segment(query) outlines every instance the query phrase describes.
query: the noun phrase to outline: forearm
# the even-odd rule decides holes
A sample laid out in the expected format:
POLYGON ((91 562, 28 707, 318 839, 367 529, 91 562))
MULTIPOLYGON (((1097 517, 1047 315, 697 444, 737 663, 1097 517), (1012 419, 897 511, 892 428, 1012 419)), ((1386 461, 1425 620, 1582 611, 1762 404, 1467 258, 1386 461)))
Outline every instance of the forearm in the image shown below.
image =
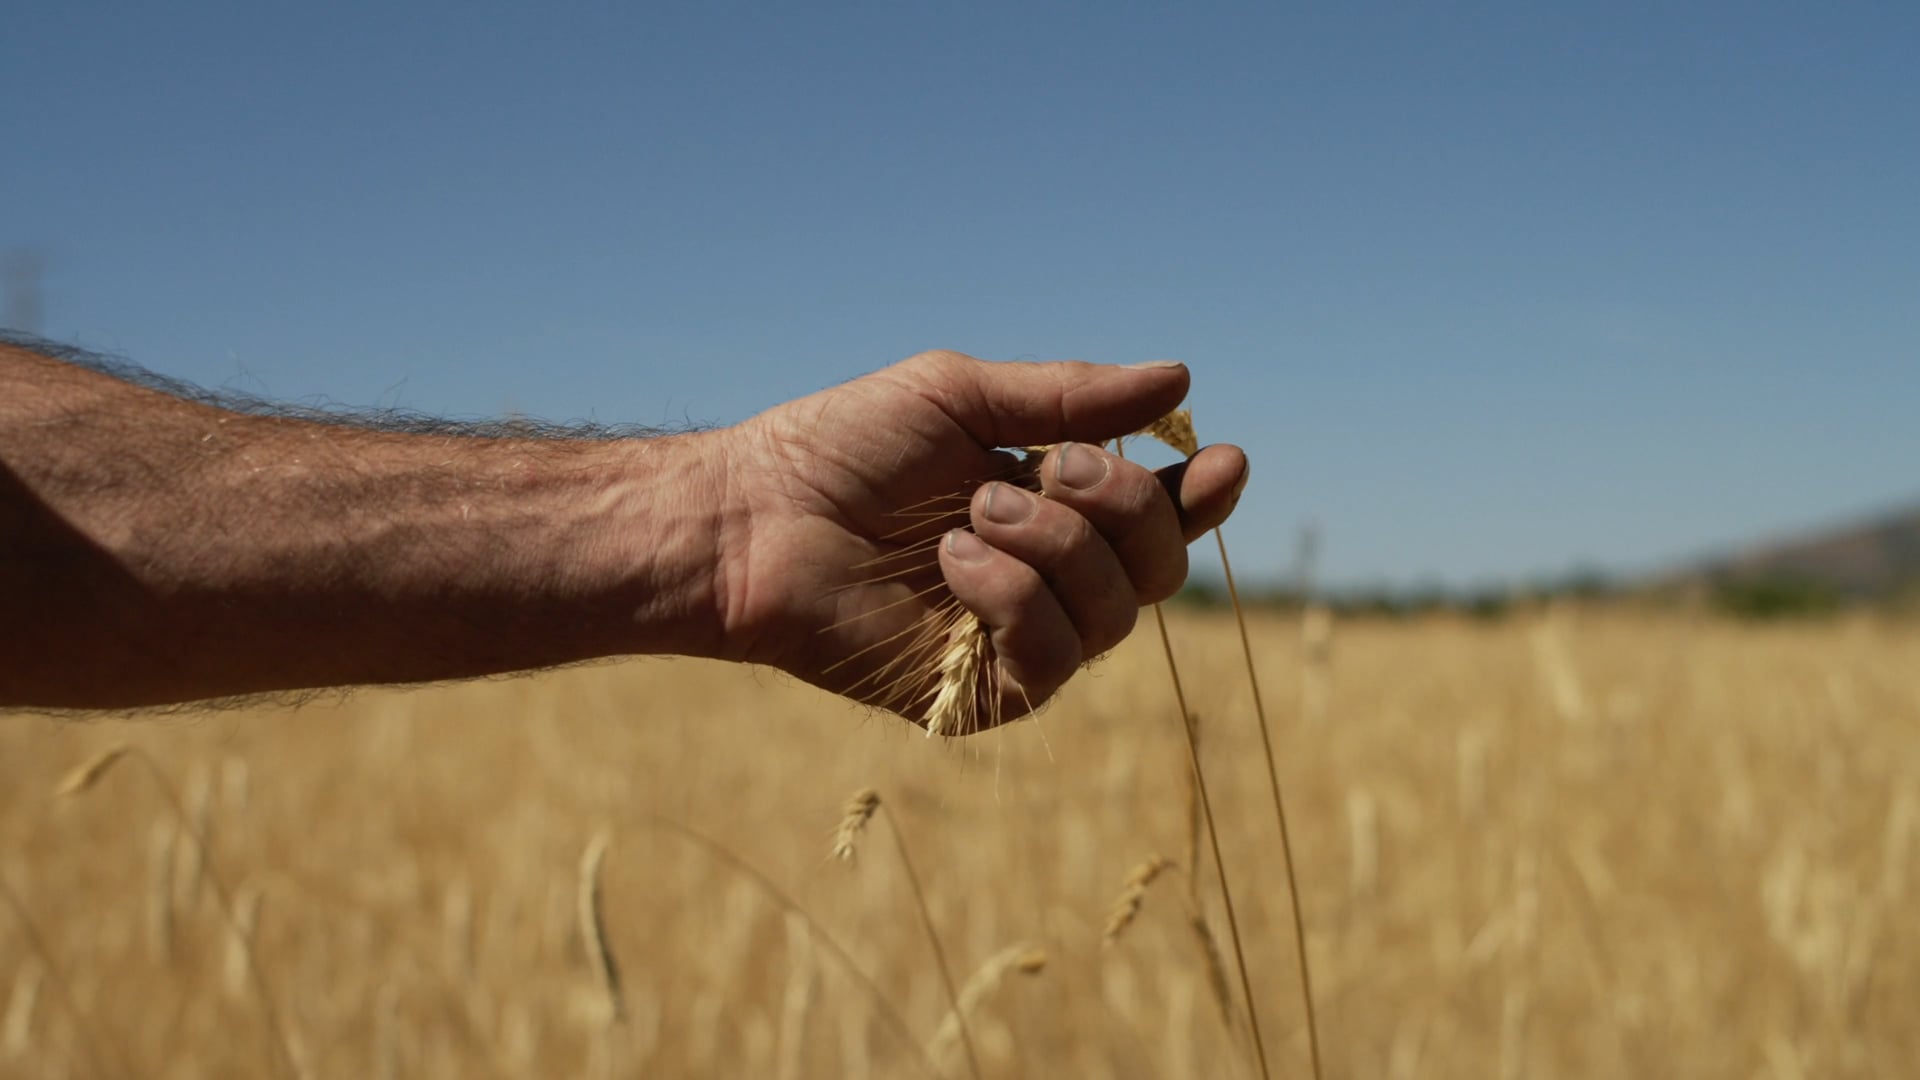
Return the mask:
POLYGON ((79 707, 121 707, 298 688, 462 678, 636 652, 717 653, 720 633, 713 583, 715 464, 704 436, 584 440, 404 434, 228 411, 181 400, 0 344, 0 649, 0 703, 79 707))

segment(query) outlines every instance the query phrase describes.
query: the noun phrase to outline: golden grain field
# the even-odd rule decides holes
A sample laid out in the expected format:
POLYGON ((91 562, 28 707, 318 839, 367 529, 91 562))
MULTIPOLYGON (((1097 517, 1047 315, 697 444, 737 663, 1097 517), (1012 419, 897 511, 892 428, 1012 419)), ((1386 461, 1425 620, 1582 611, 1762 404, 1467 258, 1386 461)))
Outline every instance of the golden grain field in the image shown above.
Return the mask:
MULTIPOLYGON (((271 1077, 279 1053, 209 872, 230 891, 301 1073, 310 1077, 877 1076, 968 1075, 951 1038, 929 1051, 948 1006, 899 860, 875 821, 850 864, 827 857, 843 800, 870 785, 903 833, 958 979, 1018 944, 1045 951, 1043 971, 1011 971, 970 1017, 983 1075, 998 1077, 1223 1077, 1255 1075, 1243 1020, 1224 1018, 1186 915, 1189 880, 1171 872, 1148 889, 1138 920, 1109 948, 1101 931, 1129 870, 1156 853, 1187 863, 1185 757, 1158 644, 1148 624, 1041 718, 962 743, 941 743, 766 672, 684 660, 645 660, 415 692, 372 691, 302 709, 79 723, 0 715, 0 871, 25 910, 0 909, 0 1076, 271 1077), (124 740, 150 754, 212 850, 205 868, 140 756, 125 758, 78 796, 52 797, 61 777, 102 747, 124 740), (580 931, 582 853, 603 832, 600 914, 623 991, 617 1020, 580 931), (729 857, 758 870, 854 959, 856 974, 729 857)), ((1293 828, 1328 1077, 1892 1077, 1920 1071, 1920 925, 1913 913, 1920 833, 1920 628, 1861 620, 1758 629, 1675 615, 1558 611, 1487 625, 1447 621, 1340 624, 1322 669, 1304 662, 1297 623, 1273 617, 1253 625, 1293 828)), ((1232 620, 1192 615, 1174 620, 1276 1076, 1308 1075, 1284 875, 1232 620)), ((1217 899, 1205 888, 1207 916, 1224 939, 1217 899)))

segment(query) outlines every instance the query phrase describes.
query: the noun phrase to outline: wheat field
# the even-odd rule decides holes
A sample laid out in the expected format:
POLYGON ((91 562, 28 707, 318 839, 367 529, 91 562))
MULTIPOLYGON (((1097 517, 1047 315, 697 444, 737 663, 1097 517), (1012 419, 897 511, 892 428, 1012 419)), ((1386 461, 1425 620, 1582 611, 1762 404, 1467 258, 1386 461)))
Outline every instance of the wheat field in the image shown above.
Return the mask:
MULTIPOLYGON (((1241 1004, 1225 1009, 1189 921, 1186 757, 1157 639, 1143 631, 1073 684, 1039 722, 945 743, 767 672, 685 660, 644 659, 515 679, 168 718, 77 722, 0 715, 0 873, 17 902, 0 911, 0 1076, 187 1077, 284 1075, 283 1051, 305 1077, 968 1076, 927 938, 896 852, 870 830, 849 862, 828 856, 843 802, 871 786, 903 835, 958 981, 999 959, 1001 979, 975 987, 968 1027, 986 1077, 1223 1077, 1256 1075, 1241 1004), (1145 890, 1133 925, 1103 946, 1109 912, 1133 868, 1157 854, 1178 863, 1145 890), (105 746, 137 747, 77 795, 54 796, 62 777, 105 746), (583 934, 583 902, 593 908, 618 992, 583 934)), ((1340 623, 1324 653, 1304 647, 1296 619, 1255 618, 1254 644, 1281 754, 1328 1077, 1881 1077, 1911 1074, 1920 1053, 1920 932, 1911 913, 1920 833, 1920 627, 1866 619, 1755 628, 1682 615, 1560 610, 1483 624, 1448 620, 1340 623)), ((1275 1076, 1309 1070, 1285 880, 1232 620, 1188 614, 1173 619, 1275 1076)), ((1224 937, 1209 865, 1201 866, 1201 908, 1224 937)))

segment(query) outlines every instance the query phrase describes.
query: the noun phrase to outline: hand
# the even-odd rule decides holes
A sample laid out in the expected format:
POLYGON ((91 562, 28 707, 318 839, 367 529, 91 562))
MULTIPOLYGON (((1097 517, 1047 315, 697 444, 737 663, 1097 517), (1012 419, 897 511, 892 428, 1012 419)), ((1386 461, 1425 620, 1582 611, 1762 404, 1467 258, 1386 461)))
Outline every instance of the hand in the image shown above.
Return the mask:
POLYGON ((955 353, 933 352, 774 409, 728 431, 717 593, 729 657, 775 666, 827 689, 922 720, 937 676, 915 640, 951 594, 988 628, 1001 697, 987 712, 1009 721, 1047 700, 1081 664, 1116 646, 1133 628, 1139 607, 1173 595, 1187 576, 1185 545, 1228 517, 1248 475, 1248 461, 1238 448, 1218 445, 1156 473, 1099 448, 1098 443, 1138 430, 1180 404, 1189 385, 1188 371, 1177 363, 1122 367, 1074 363, 988 363, 955 353), (1034 470, 1001 448, 1052 445, 1034 470))

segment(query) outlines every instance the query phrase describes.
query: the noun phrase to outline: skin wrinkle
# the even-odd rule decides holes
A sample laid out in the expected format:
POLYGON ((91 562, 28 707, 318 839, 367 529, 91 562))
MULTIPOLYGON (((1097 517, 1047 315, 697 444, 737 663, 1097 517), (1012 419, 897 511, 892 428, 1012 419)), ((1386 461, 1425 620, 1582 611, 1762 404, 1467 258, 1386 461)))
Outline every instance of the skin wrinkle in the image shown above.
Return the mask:
MULTIPOLYGON (((902 424, 914 437, 912 441, 896 440, 896 450, 893 459, 896 467, 906 464, 912 454, 924 452, 925 448, 942 445, 948 433, 966 433, 968 429, 956 419, 939 395, 918 384, 897 380, 890 369, 869 378, 877 385, 907 391, 934 408, 929 411, 917 410, 900 418, 902 424), (919 426, 922 422, 937 421, 946 431, 925 429, 919 426)), ((910 505, 917 500, 900 490, 873 488, 869 479, 869 488, 885 502, 895 505, 910 505)), ((868 403, 882 404, 876 397, 877 390, 860 384, 854 384, 868 403)), ((864 476, 868 469, 861 462, 849 466, 849 470, 864 476)), ((870 519, 866 524, 877 528, 882 522, 870 519)), ((903 484, 912 478, 902 475, 903 484)), ((858 431, 861 425, 847 425, 858 431)), ((983 451, 993 447, 982 446, 983 451)))

